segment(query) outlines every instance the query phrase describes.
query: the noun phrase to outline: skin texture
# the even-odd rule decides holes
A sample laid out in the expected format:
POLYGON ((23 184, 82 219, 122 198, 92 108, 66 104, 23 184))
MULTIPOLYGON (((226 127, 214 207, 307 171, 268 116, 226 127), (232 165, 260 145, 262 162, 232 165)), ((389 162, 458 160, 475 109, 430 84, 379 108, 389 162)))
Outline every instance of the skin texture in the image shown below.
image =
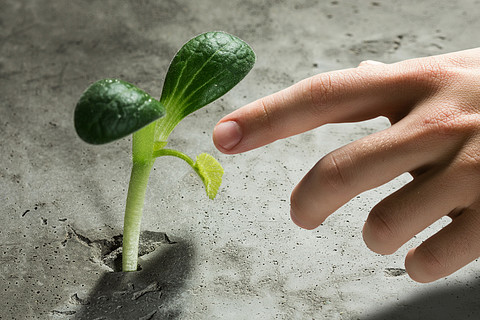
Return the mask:
POLYGON ((359 193, 379 186, 408 171, 414 177, 412 181, 377 204, 370 213, 363 228, 363 240, 372 251, 382 254, 392 254, 415 235, 442 217, 449 216, 452 222, 417 247, 408 252, 405 262, 406 269, 412 279, 419 282, 430 282, 449 275, 480 256, 480 48, 442 55, 408 60, 392 64, 366 61, 354 68, 320 74, 302 81, 288 88, 244 106, 220 120, 213 132, 213 140, 219 150, 228 154, 241 153, 326 124, 367 120, 380 116, 386 116, 392 125, 387 129, 357 140, 326 155, 310 170, 294 189, 291 196, 291 219, 299 226, 306 229, 315 229, 331 214, 359 193))

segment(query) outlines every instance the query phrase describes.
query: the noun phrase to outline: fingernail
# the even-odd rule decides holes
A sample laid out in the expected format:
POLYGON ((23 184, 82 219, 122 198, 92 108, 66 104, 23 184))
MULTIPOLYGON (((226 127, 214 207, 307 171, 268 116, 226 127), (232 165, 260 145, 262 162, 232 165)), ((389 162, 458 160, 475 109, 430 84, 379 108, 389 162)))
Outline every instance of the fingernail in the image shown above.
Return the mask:
POLYGON ((384 63, 378 61, 372 60, 365 60, 360 63, 360 66, 369 65, 383 65, 384 63))
POLYGON ((233 121, 220 122, 214 129, 213 138, 217 145, 226 150, 230 150, 238 144, 242 138, 242 132, 240 127, 237 122, 233 121))

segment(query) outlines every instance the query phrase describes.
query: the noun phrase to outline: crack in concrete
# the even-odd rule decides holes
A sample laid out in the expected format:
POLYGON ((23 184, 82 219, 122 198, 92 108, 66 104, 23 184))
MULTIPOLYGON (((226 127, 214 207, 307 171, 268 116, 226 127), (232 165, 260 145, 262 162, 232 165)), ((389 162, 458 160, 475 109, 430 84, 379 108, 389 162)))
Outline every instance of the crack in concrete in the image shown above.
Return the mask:
POLYGON ((396 277, 404 275, 407 273, 405 269, 401 268, 385 268, 384 272, 386 276, 391 277, 396 277))
POLYGON ((51 313, 54 316, 62 316, 75 315, 76 313, 76 311, 64 310, 66 311, 58 310, 52 310, 51 313))
POLYGON ((139 318, 139 320, 149 320, 153 319, 153 317, 157 312, 157 310, 154 310, 148 314, 144 316, 139 318))
POLYGON ((91 303, 86 299, 82 299, 78 296, 77 292, 70 297, 69 302, 70 304, 79 305, 87 305, 91 303))
POLYGON ((142 296, 148 293, 153 292, 161 291, 161 288, 158 282, 156 280, 149 285, 143 289, 135 292, 133 292, 132 299, 132 300, 136 300, 142 296))

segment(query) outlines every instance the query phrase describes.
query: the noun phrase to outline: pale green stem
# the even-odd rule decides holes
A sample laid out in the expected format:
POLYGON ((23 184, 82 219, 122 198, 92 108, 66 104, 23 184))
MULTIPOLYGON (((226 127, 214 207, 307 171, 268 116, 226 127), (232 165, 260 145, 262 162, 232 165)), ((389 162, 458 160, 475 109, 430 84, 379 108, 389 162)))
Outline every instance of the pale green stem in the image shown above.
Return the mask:
POLYGON ((155 160, 152 156, 153 144, 153 139, 155 128, 155 123, 152 123, 133 134, 132 153, 133 163, 129 185, 126 204, 124 222, 123 242, 122 267, 122 271, 136 271, 138 267, 138 250, 140 230, 141 223, 146 190, 150 173, 155 160))
MULTIPOLYGON (((150 173, 156 157, 168 155, 178 157, 184 160, 195 169, 194 162, 191 158, 179 151, 168 149, 161 149, 153 152, 154 144, 154 136, 157 123, 153 123, 133 134, 133 144, 132 148, 133 162, 126 203, 124 222, 123 242, 122 265, 122 271, 136 271, 138 267, 138 253, 139 239, 146 191, 150 173)), ((159 132, 166 132, 164 128, 160 126, 159 132)))
POLYGON ((124 220, 123 244, 122 263, 122 271, 136 271, 138 267, 138 251, 140 228, 144 203, 148 180, 154 161, 142 163, 134 163, 132 169, 129 185, 124 220))
POLYGON ((179 151, 171 149, 161 149, 153 152, 153 157, 168 156, 173 156, 182 159, 187 162, 190 166, 194 168, 195 167, 195 163, 193 159, 192 159, 187 155, 179 151))

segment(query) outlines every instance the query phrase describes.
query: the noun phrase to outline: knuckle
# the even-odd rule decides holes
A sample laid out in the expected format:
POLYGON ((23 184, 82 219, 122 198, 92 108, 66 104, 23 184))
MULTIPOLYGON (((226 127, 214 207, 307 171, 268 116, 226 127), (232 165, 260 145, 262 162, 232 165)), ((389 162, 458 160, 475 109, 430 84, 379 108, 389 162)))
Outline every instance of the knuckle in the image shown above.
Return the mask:
POLYGON ((468 169, 480 172, 480 150, 475 149, 473 150, 467 150, 463 153, 461 157, 462 161, 468 169))
POLYGON ((436 88, 439 84, 443 84, 457 78, 457 68, 453 66, 445 61, 437 58, 431 58, 425 59, 417 59, 413 69, 413 76, 415 80, 421 83, 433 84, 436 88))
POLYGON ((317 163, 317 168, 322 180, 335 192, 342 192, 349 189, 351 185, 349 175, 348 173, 350 164, 349 165, 350 159, 344 152, 343 154, 338 150, 337 150, 328 154, 317 163))
POLYGON ((466 178, 471 177, 477 177, 480 173, 480 150, 477 146, 478 142, 471 145, 466 146, 459 155, 457 159, 455 164, 457 176, 458 175, 466 178))
POLYGON ((439 138, 444 138, 460 136, 465 136, 477 130, 480 124, 480 117, 477 115, 466 113, 459 108, 446 106, 447 107, 438 108, 422 119, 421 126, 430 133, 433 133, 439 136, 439 138))
POLYGON ((333 95, 334 97, 338 84, 329 73, 325 73, 306 79, 305 86, 306 96, 308 97, 310 105, 317 109, 321 109, 328 106, 328 102, 333 95))
POLYGON ((272 103, 273 103, 269 97, 266 97, 259 100, 259 103, 261 107, 262 113, 262 121, 268 129, 270 131, 272 131, 273 127, 273 122, 271 118, 272 116, 272 110, 271 112, 272 107, 272 103))

